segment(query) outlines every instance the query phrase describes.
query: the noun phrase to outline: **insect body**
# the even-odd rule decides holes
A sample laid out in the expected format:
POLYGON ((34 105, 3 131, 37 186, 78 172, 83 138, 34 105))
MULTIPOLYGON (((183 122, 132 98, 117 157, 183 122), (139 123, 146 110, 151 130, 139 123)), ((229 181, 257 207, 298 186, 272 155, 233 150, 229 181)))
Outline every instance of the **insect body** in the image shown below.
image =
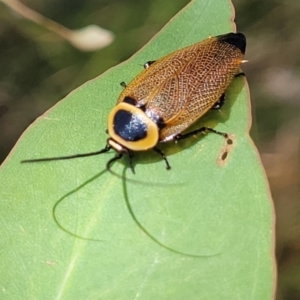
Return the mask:
POLYGON ((108 131, 109 137, 105 148, 97 152, 54 158, 27 160, 22 162, 41 161, 72 158, 100 154, 113 149, 117 151, 117 156, 110 160, 107 165, 108 169, 113 161, 121 158, 125 154, 129 155, 131 169, 133 170, 132 162, 133 152, 153 149, 160 154, 165 161, 167 169, 171 168, 162 151, 156 147, 159 143, 182 139, 203 131, 212 131, 227 137, 227 134, 218 132, 212 129, 204 127, 190 133, 184 134, 181 133, 212 108, 219 108, 224 103, 224 92, 234 77, 239 72, 246 48, 246 40, 244 35, 240 33, 229 33, 209 38, 203 41, 176 51, 156 61, 149 61, 144 65, 145 69, 127 85, 119 97, 116 105, 109 114, 108 121, 108 131))

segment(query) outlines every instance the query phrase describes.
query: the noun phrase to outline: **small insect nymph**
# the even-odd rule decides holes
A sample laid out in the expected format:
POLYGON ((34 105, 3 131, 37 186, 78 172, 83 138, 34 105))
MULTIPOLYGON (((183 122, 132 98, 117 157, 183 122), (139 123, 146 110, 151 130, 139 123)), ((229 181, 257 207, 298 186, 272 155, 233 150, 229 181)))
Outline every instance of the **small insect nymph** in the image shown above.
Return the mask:
POLYGON ((189 137, 201 132, 213 132, 223 136, 228 140, 228 135, 206 127, 202 127, 195 131, 182 134, 184 131, 211 109, 219 109, 223 104, 226 89, 236 75, 241 74, 240 67, 244 57, 246 45, 245 36, 241 33, 230 33, 213 37, 176 51, 156 61, 150 61, 144 64, 144 70, 131 81, 128 85, 122 84, 125 88, 119 97, 117 103, 108 116, 108 137, 106 147, 96 152, 59 157, 25 160, 21 162, 37 162, 81 157, 97 155, 113 149, 117 152, 116 156, 107 162, 108 170, 112 163, 121 158, 124 154, 128 155, 130 168, 134 172, 132 160, 134 151, 146 151, 152 148, 165 160, 167 170, 171 168, 164 154, 157 146, 162 142, 175 141, 189 137))

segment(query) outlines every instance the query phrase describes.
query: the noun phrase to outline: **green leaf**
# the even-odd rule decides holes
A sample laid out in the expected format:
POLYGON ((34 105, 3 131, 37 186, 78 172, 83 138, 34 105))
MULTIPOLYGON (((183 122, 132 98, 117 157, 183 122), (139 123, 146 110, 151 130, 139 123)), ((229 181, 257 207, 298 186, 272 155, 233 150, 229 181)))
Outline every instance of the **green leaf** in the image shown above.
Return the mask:
POLYGON ((95 151, 105 147, 107 117, 121 91, 120 82, 128 82, 142 70, 142 65, 147 61, 159 58, 172 51, 214 35, 234 31, 232 6, 228 1, 198 1, 192 2, 167 24, 165 28, 147 45, 128 61, 80 87, 35 122, 24 134, 2 166, 0 174, 1 232, 1 266, 0 271, 1 299, 268 299, 272 297, 274 283, 273 246, 273 211, 265 175, 256 151, 248 135, 250 120, 247 84, 245 78, 237 77, 227 91, 227 100, 221 112, 210 112, 200 123, 234 135, 234 144, 224 165, 217 162, 225 142, 220 136, 211 134, 175 144, 171 143, 164 145, 163 149, 172 167, 172 171, 166 171, 164 163, 155 152, 140 153, 135 156, 136 176, 128 172, 126 159, 114 163, 113 170, 119 177, 106 171, 105 163, 116 154, 111 152, 103 155, 81 159, 21 165, 20 161, 24 159, 58 156, 95 151))

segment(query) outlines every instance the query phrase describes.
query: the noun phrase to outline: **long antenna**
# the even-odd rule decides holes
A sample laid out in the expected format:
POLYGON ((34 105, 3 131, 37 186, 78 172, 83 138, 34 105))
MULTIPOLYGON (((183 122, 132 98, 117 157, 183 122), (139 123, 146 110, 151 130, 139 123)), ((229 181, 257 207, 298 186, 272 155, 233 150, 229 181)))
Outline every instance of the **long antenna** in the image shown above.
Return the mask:
POLYGON ((78 154, 68 156, 64 156, 54 157, 44 158, 32 159, 22 160, 21 163, 28 163, 41 162, 52 161, 61 160, 65 160, 69 159, 85 157, 89 156, 93 156, 101 154, 107 152, 111 149, 111 146, 107 145, 106 146, 104 149, 97 151, 88 153, 78 154))

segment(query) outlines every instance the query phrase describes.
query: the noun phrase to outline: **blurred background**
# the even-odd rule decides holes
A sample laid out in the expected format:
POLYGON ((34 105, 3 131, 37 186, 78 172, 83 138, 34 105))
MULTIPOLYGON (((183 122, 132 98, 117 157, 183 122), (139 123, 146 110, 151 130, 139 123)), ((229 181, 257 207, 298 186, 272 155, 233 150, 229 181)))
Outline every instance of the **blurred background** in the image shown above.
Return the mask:
MULTIPOLYGON (((71 1, 67 0, 53 1, 23 0, 22 3, 46 17, 70 29, 76 29, 95 24, 112 32, 116 39, 109 46, 97 51, 81 51, 48 29, 23 18, 7 7, 6 2, 12 4, 16 2, 0 0, 0 164, 4 159, 24 130, 40 115, 75 88, 128 58, 143 46, 157 32, 183 7, 190 1, 186 0, 163 1, 159 0, 101 0, 71 1)), ((253 117, 253 124, 251 135, 258 148, 269 180, 274 201, 277 219, 276 230, 276 240, 278 268, 278 280, 277 299, 291 300, 300 299, 300 134, 300 35, 299 0, 246 0, 233 0, 236 11, 236 22, 239 30, 247 36, 248 44, 246 57, 250 62, 243 66, 250 86, 253 117)), ((42 19, 44 23, 66 35, 70 35, 67 30, 42 19)), ((40 17, 27 10, 28 15, 41 21, 40 17)), ((108 39, 112 38, 107 34, 108 39)))

